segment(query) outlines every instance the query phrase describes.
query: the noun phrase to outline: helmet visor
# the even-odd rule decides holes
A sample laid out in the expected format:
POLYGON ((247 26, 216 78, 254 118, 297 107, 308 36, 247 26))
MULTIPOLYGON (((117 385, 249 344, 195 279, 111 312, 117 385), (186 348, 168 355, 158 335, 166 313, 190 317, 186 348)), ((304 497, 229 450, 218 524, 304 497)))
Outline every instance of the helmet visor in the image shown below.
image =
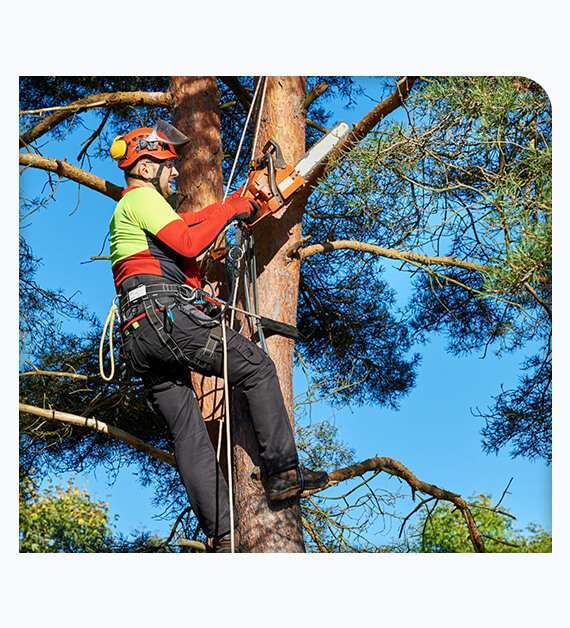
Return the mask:
POLYGON ((144 139, 150 144, 156 142, 169 144, 174 146, 181 145, 189 141, 187 137, 172 125, 159 118, 157 122, 153 128, 151 133, 144 139))

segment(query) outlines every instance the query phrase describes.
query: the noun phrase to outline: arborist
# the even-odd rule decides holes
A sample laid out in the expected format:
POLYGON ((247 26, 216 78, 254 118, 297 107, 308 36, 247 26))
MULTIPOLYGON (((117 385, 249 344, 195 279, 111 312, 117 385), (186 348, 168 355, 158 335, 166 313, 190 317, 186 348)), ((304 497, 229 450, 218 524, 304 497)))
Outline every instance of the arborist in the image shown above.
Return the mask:
MULTIPOLYGON (((223 350, 220 317, 210 316, 195 295, 201 287, 201 274, 196 258, 209 247, 231 221, 253 221, 256 210, 256 202, 234 192, 225 202, 215 203, 194 213, 177 213, 169 203, 178 173, 176 148, 189 140, 172 125, 160 121, 154 128, 138 128, 114 139, 110 152, 125 174, 126 184, 110 222, 110 248, 114 281, 118 297, 124 350, 131 369, 142 377, 151 407, 164 417, 173 435, 176 462, 192 508, 214 551, 229 551, 230 525, 227 484, 219 465, 191 384, 190 370, 209 376, 222 376, 223 350)), ((299 497, 304 490, 324 487, 329 480, 326 472, 308 470, 300 465, 293 432, 284 403, 274 363, 258 346, 230 328, 226 329, 228 383, 241 390, 247 399, 251 420, 259 445, 263 483, 269 500, 276 501, 299 497)))

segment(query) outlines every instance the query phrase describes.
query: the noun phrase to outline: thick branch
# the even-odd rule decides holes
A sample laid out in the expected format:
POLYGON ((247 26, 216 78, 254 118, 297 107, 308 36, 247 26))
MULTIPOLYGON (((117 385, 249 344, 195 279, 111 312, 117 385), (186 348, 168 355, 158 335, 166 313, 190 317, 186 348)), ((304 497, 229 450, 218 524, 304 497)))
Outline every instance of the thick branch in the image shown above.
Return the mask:
POLYGON ((175 467, 175 460, 173 455, 165 451, 148 444, 137 437, 121 429, 95 419, 38 407, 20 403, 19 408, 20 412, 26 413, 42 417, 47 419, 61 422, 79 427, 85 427, 112 437, 136 449, 175 467))
POLYGON ((329 252, 336 250, 348 249, 363 252, 367 252, 387 258, 428 265, 451 266, 461 268, 472 271, 483 272, 491 271, 491 267, 465 261, 454 257, 438 256, 429 256, 417 253, 384 248, 373 244, 350 240, 339 240, 324 243, 311 245, 303 248, 299 248, 299 243, 295 243, 289 248, 288 255, 301 260, 318 253, 329 252))
POLYGON ((472 544, 477 552, 485 552, 484 542, 468 506, 464 499, 458 495, 434 485, 421 481, 406 467, 398 461, 385 457, 376 457, 329 473, 329 482, 326 487, 313 491, 306 491, 306 495, 319 492, 346 480, 362 475, 369 471, 382 471, 391 475, 399 477, 407 482, 414 492, 419 492, 430 495, 440 500, 445 500, 454 504, 461 513, 465 520, 468 528, 472 544))
POLYGON ((344 157, 371 131, 378 122, 398 108, 408 96, 417 77, 404 77, 398 81, 395 92, 392 95, 381 102, 375 107, 355 125, 351 131, 347 136, 328 156, 326 160, 316 168, 308 179, 305 188, 308 192, 314 188, 317 182, 326 172, 330 164, 336 162, 344 157))
POLYGON ((168 107, 172 104, 170 92, 148 92, 136 91, 134 92, 116 92, 95 94, 70 103, 60 108, 54 113, 43 120, 26 132, 20 138, 20 147, 26 146, 40 137, 68 118, 87 109, 98 107, 104 107, 111 108, 128 105, 133 106, 155 106, 168 107))
POLYGON ((119 200, 122 192, 122 188, 99 177, 93 174, 76 167, 62 160, 43 157, 32 153, 19 153, 19 163, 24 166, 28 166, 53 172, 59 175, 67 178, 108 196, 115 200, 119 200))

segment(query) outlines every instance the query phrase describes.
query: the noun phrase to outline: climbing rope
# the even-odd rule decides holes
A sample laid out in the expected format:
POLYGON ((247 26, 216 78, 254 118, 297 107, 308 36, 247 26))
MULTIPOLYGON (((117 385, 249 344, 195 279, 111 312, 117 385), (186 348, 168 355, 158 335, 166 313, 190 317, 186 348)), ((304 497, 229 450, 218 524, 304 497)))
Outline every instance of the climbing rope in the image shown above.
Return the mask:
POLYGON ((103 380, 108 382, 112 380, 114 376, 115 370, 113 347, 113 331, 115 319, 117 318, 118 310, 115 300, 114 300, 108 313, 103 328, 99 348, 99 369, 100 375, 103 380), (108 329, 110 364, 110 374, 106 375, 104 371, 104 365, 103 354, 106 334, 108 329))
MULTIPOLYGON (((227 464, 230 525, 231 554, 235 552, 234 512, 233 507, 233 472, 231 450, 230 411, 229 392, 227 358, 227 346, 226 323, 224 315, 221 322, 222 332, 224 383, 224 399, 226 422, 226 442, 227 464)), ((221 433, 221 424, 220 426, 220 435, 221 433)))

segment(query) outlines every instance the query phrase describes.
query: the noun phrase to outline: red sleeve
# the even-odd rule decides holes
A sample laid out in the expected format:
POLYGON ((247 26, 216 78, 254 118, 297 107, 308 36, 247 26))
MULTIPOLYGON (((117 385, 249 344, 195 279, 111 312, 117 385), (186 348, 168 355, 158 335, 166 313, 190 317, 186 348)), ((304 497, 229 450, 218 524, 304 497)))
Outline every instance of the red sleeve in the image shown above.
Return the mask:
POLYGON ((195 212, 187 212, 179 214, 187 225, 191 226, 211 219, 215 219, 216 214, 231 207, 234 216, 242 214, 249 214, 251 210, 250 200, 240 196, 242 188, 240 188, 229 196, 223 204, 221 202, 215 203, 195 212))
POLYGON ((218 213, 228 209, 228 206, 224 207, 221 203, 215 203, 195 212, 185 212, 179 214, 188 226, 192 226, 211 219, 218 213))
POLYGON ((201 254, 215 239, 225 226, 231 222, 236 212, 235 206, 230 203, 225 204, 217 203, 192 214, 180 214, 181 220, 174 220, 155 233, 156 237, 180 255, 194 258, 201 254))

